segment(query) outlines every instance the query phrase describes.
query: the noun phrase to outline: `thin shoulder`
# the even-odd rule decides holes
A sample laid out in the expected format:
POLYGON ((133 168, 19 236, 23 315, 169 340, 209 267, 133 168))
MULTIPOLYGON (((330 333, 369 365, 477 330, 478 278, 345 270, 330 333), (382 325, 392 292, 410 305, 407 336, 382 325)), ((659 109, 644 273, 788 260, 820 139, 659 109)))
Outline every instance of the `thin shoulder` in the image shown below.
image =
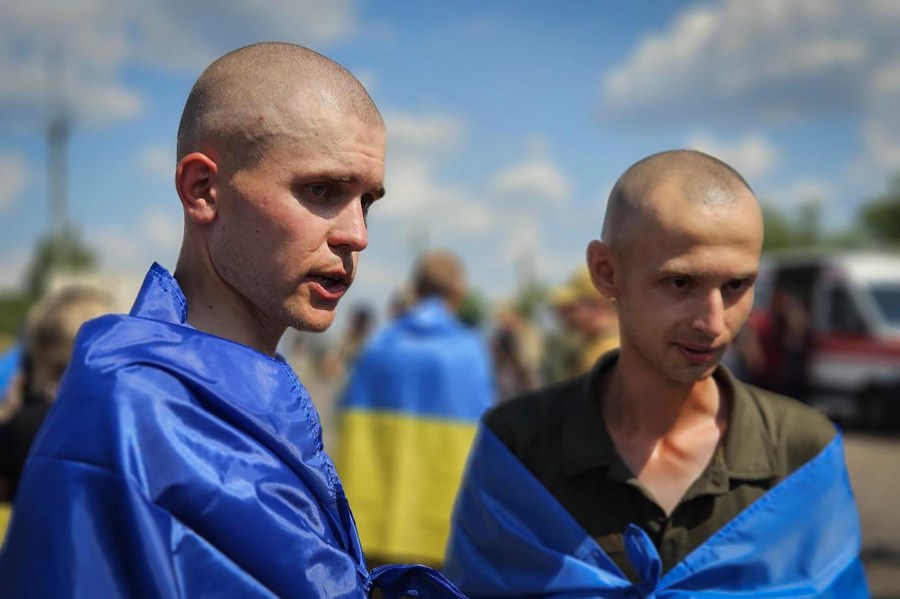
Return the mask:
POLYGON ((519 455, 529 446, 533 444, 549 431, 559 429, 552 424, 562 416, 565 403, 577 395, 579 388, 585 384, 586 375, 582 375, 542 387, 519 395, 514 398, 487 411, 483 418, 485 424, 514 454, 519 455))
POLYGON ((820 411, 794 399, 753 387, 748 386, 751 395, 759 408, 779 455, 786 465, 788 472, 792 472, 819 454, 836 436, 837 430, 834 424, 820 411))

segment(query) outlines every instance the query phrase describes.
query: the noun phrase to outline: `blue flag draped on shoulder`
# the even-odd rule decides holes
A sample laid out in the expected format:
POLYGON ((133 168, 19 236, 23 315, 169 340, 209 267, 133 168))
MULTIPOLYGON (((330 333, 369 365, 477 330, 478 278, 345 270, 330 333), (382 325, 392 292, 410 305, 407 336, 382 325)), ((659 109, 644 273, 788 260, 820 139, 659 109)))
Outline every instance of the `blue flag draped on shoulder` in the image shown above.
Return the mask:
POLYGON ((520 597, 524 596, 681 599, 691 597, 715 598, 754 597, 855 599, 869 596, 862 566, 858 556, 861 541, 859 521, 843 457, 843 443, 839 435, 820 454, 752 504, 663 576, 660 557, 646 532, 632 524, 625 532, 625 550, 641 580, 633 584, 541 483, 534 478, 493 433, 482 426, 471 455, 468 472, 457 501, 444 573, 471 597, 520 597))
POLYGON ((187 304, 173 276, 156 264, 148 274, 131 315, 109 315, 85 324, 77 338, 73 357, 58 396, 33 445, 17 495, 8 535, 0 557, 0 593, 4 598, 103 597, 363 598, 379 587, 386 599, 407 595, 424 598, 462 597, 439 573, 421 566, 390 566, 371 573, 367 570, 352 516, 340 482, 322 445, 320 422, 308 393, 283 359, 266 356, 239 344, 201 332, 186 324, 187 304))

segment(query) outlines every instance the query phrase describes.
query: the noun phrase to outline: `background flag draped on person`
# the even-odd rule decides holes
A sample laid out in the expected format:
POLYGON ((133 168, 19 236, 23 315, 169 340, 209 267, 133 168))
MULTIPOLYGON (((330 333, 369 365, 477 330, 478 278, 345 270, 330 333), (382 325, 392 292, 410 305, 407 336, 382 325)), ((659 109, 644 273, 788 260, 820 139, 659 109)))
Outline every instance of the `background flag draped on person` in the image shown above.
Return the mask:
POLYGON ((493 386, 487 349, 477 334, 458 321, 453 312, 466 293, 461 263, 449 253, 435 251, 422 256, 412 276, 418 302, 374 338, 356 364, 347 386, 342 409, 341 445, 336 462, 353 509, 363 546, 370 562, 417 561, 438 566, 442 560, 448 534, 451 509, 480 416, 493 403, 493 386))

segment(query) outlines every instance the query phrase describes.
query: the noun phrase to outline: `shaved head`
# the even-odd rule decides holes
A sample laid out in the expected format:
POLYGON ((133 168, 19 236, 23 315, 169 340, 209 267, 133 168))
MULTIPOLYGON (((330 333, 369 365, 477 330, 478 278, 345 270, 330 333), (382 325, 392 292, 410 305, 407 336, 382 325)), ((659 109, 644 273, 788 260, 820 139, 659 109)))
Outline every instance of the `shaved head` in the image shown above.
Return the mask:
POLYGON ((382 118, 366 90, 354 76, 335 62, 307 48, 287 43, 261 43, 238 49, 214 61, 198 78, 187 100, 178 130, 177 157, 179 161, 192 152, 208 153, 212 147, 226 160, 233 160, 235 165, 251 165, 258 162, 269 143, 280 136, 299 137, 304 129, 297 126, 305 120, 353 117, 368 125, 384 126, 382 118))
POLYGON ((745 179, 733 168, 717 158, 695 150, 673 150, 655 154, 640 160, 626 170, 613 187, 608 200, 602 232, 602 241, 615 249, 622 250, 642 225, 653 219, 655 214, 660 208, 659 203, 669 199, 660 197, 659 190, 664 187, 673 192, 671 201, 686 201, 692 204, 709 208, 726 207, 752 191, 745 179))

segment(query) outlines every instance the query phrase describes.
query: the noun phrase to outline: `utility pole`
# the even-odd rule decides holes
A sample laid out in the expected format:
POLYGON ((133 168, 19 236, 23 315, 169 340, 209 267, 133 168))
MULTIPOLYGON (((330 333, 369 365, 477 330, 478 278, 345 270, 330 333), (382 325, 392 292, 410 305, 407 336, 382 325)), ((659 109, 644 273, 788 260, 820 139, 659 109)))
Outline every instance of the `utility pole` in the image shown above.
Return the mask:
POLYGON ((62 236, 69 230, 68 211, 68 146, 70 131, 68 119, 64 110, 51 117, 47 130, 48 154, 47 168, 48 194, 48 202, 50 209, 50 234, 54 236, 62 236))

